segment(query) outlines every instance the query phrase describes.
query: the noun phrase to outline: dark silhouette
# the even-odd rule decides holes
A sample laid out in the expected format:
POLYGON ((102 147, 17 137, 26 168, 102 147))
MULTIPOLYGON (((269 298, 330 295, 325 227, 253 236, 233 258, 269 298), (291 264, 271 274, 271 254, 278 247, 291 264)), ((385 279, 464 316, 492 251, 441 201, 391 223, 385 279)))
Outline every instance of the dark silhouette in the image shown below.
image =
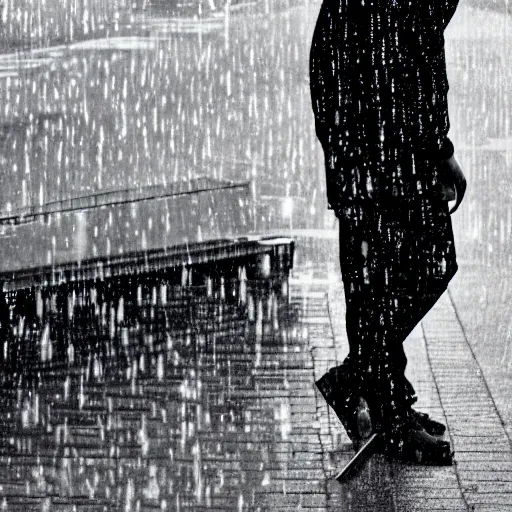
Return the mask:
POLYGON ((448 136, 447 82, 443 33, 457 6, 457 0, 406 2, 390 0, 324 0, 314 33, 310 58, 311 93, 317 133, 325 154, 328 204, 339 219, 341 269, 345 290, 347 330, 350 352, 342 365, 329 371, 317 384, 355 442, 368 435, 368 412, 374 432, 382 433, 386 452, 397 458, 434 463, 451 463, 451 449, 449 443, 438 438, 445 426, 411 408, 416 399, 414 389, 405 377, 406 358, 402 342, 443 293, 457 268, 450 214, 457 209, 464 195, 466 185, 464 176, 453 156, 454 148, 448 136), (455 199, 455 206, 449 211, 448 202, 455 199))

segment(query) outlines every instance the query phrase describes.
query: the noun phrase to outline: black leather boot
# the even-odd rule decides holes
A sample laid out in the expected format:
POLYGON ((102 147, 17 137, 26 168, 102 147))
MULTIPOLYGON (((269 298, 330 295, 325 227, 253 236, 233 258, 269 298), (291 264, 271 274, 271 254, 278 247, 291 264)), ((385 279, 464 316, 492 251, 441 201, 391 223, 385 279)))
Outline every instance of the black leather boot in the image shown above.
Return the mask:
POLYGON ((339 367, 329 371, 320 379, 316 383, 316 385, 329 405, 334 411, 346 430, 347 434, 357 447, 359 442, 369 438, 372 433, 372 425, 368 405, 363 398, 352 392, 352 383, 350 381, 350 376, 340 371, 339 367))
POLYGON ((446 426, 443 424, 433 419, 426 413, 424 413, 411 409, 411 413, 413 420, 417 422, 427 433, 433 436, 443 436, 446 430, 446 426))
POLYGON ((384 454, 394 459, 414 464, 448 466, 453 464, 453 452, 448 441, 441 440, 429 434, 423 429, 419 429, 415 427, 408 427, 404 426, 397 430, 383 434, 384 438, 383 447, 384 454))

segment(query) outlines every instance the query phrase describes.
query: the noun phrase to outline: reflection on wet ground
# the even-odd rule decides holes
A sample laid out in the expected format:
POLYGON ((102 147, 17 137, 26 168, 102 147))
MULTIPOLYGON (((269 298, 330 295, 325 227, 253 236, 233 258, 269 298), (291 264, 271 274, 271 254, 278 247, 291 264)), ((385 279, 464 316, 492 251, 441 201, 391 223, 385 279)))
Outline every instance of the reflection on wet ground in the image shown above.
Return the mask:
POLYGON ((86 506, 88 510, 198 510, 214 508, 221 510, 257 510, 264 494, 273 483, 272 472, 281 471, 292 461, 290 435, 304 426, 291 420, 289 373, 307 370, 308 360, 298 322, 300 311, 289 292, 290 262, 268 278, 258 276, 247 261, 232 261, 214 267, 202 266, 186 269, 48 287, 42 290, 24 289, 10 292, 6 298, 10 307, 11 329, 2 354, 2 426, 0 470, 3 499, 9 510, 54 510, 70 505, 86 506))
MULTIPOLYGON (((331 478, 351 456, 351 447, 337 419, 314 389, 314 380, 343 359, 346 347, 342 283, 337 266, 335 239, 298 239, 292 268, 288 252, 249 255, 183 267, 153 269, 77 281, 35 283, 33 288, 12 288, 5 297, 10 309, 3 309, 2 386, 2 417, 0 429, 0 487, 2 509, 47 511, 152 510, 287 511, 300 508, 311 511, 344 510, 402 511, 451 510, 498 510, 483 506, 487 499, 509 506, 510 484, 501 480, 507 477, 512 458, 502 423, 456 317, 455 306, 446 297, 407 342, 408 372, 420 398, 418 407, 447 422, 457 461, 454 467, 407 466, 375 456, 351 481, 341 486, 331 478)), ((504 395, 497 394, 496 404, 501 407, 504 395)))

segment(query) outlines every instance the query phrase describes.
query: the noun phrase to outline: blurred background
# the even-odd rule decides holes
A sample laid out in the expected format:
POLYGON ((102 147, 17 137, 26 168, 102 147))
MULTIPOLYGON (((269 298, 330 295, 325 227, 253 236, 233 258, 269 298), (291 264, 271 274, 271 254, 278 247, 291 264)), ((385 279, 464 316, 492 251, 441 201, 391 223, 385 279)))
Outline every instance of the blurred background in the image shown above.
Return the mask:
MULTIPOLYGON (((323 159, 315 134, 308 88, 308 51, 320 2, 295 0, 195 0, 180 2, 172 0, 79 0, 69 3, 62 0, 4 0, 0 8, 0 95, 2 108, 0 130, 0 209, 5 217, 30 213, 32 207, 100 194, 108 204, 114 195, 152 187, 168 187, 200 178, 245 183, 249 196, 242 231, 333 227, 333 217, 326 211, 323 159)), ((447 63, 451 89, 449 99, 452 128, 450 133, 469 182, 468 196, 456 220, 461 243, 470 245, 460 255, 472 261, 510 263, 509 255, 499 249, 510 241, 511 216, 508 204, 511 190, 506 168, 510 163, 510 88, 511 78, 508 3, 497 0, 465 0, 447 31, 447 63)))
POLYGON ((259 231, 284 227, 322 227, 325 217, 322 164, 314 135, 308 89, 308 54, 315 8, 298 1, 209 2, 143 1, 94 1, 64 2, 51 0, 39 2, 34 10, 34 1, 4 3, 1 30, 2 51, 7 52, 1 59, 1 94, 2 110, 1 143, 2 173, 0 206, 6 212, 94 194, 155 186, 164 187, 201 178, 247 182, 251 200, 246 224, 239 229, 259 231))

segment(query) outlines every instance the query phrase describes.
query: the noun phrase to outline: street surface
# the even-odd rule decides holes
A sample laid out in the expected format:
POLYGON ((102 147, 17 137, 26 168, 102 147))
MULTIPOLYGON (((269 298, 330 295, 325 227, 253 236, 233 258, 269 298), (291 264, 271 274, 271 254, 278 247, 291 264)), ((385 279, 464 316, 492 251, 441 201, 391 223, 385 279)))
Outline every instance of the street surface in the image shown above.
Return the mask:
POLYGON ((507 430, 457 314, 454 290, 446 294, 406 342, 409 361, 408 374, 420 397, 418 407, 448 424, 448 435, 456 453, 454 467, 422 467, 390 462, 376 455, 352 481, 341 485, 332 478, 353 453, 344 431, 312 383, 330 367, 341 362, 347 350, 344 325, 342 284, 336 268, 333 241, 298 239, 295 266, 289 277, 239 280, 227 266, 224 281, 216 280, 210 293, 202 286, 167 288, 167 300, 161 303, 151 288, 161 282, 157 273, 143 281, 137 308, 130 302, 126 284, 124 312, 102 325, 96 323, 81 295, 77 298, 72 338, 58 338, 38 348, 29 340, 15 355, 20 365, 9 363, 10 372, 3 375, 0 481, 4 509, 17 511, 34 510, 153 510, 286 511, 298 508, 309 511, 348 510, 403 511, 498 511, 511 509, 512 450, 507 430))

